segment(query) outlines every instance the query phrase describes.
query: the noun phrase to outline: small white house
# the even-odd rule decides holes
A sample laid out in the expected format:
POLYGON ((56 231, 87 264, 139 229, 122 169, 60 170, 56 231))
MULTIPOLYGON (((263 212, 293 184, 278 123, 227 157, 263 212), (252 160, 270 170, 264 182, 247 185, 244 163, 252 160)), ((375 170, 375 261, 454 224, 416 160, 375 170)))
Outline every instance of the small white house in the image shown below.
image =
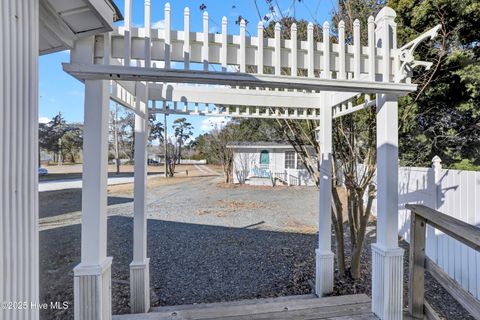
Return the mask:
POLYGON ((235 142, 228 145, 228 148, 232 149, 234 154, 233 169, 233 179, 234 183, 260 185, 271 185, 279 182, 286 185, 299 185, 314 186, 315 183, 310 174, 305 168, 300 157, 295 150, 292 145, 284 142, 235 142))

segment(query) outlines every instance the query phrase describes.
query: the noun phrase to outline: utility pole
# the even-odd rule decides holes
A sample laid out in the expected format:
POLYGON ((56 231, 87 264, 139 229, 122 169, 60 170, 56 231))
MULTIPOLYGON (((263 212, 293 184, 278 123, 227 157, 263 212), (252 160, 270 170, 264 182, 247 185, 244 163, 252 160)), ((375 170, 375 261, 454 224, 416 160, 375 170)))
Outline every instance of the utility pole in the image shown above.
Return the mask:
POLYGON ((114 138, 115 156, 116 170, 116 174, 119 174, 120 172, 119 150, 118 141, 118 103, 115 103, 115 110, 114 117, 113 122, 114 120, 114 138))
POLYGON ((165 109, 164 118, 164 159, 165 173, 165 177, 168 177, 168 153, 167 149, 168 145, 167 134, 167 112, 165 109))
POLYGON ((63 132, 61 116, 61 112, 59 112, 59 123, 60 131, 61 135, 58 140, 58 149, 59 149, 58 153, 57 166, 61 166, 63 161, 62 152, 62 142, 63 132))
POLYGON ((62 154, 62 138, 59 138, 58 141, 59 150, 58 155, 58 159, 57 166, 62 166, 63 159, 62 154))

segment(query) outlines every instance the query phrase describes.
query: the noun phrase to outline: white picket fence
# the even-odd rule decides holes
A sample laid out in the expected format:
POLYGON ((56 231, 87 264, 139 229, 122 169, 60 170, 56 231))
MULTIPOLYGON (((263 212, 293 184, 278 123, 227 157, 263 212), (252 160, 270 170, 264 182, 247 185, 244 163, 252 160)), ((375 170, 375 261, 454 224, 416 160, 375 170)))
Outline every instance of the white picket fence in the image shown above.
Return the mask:
MULTIPOLYGON (((476 226, 480 226, 480 172, 442 169, 439 157, 435 157, 432 161, 432 168, 399 167, 399 235, 409 241, 410 225, 410 213, 405 208, 405 204, 412 203, 424 204, 443 213, 476 226)), ((476 297, 480 299, 480 254, 452 238, 429 226, 427 232, 427 255, 463 287, 476 297)))

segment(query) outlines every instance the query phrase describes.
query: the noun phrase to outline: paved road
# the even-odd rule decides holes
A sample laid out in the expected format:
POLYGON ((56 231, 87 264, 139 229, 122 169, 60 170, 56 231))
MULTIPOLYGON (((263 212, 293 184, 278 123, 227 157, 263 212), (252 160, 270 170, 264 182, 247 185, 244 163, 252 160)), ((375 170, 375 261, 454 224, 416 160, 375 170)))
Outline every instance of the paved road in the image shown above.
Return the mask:
MULTIPOLYGON (((64 179, 62 180, 43 181, 39 182, 39 192, 59 190, 68 189, 78 188, 82 188, 82 179, 64 179)), ((108 178, 108 185, 112 185, 130 183, 134 181, 134 177, 114 177, 112 178, 108 178)))

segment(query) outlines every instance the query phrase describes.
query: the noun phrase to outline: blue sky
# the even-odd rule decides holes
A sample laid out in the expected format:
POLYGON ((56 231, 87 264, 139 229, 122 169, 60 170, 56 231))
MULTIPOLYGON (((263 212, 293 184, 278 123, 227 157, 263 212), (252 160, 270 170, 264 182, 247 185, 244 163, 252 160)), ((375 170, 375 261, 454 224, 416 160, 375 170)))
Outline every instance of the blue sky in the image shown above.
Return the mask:
MULTIPOLYGON (((83 122, 83 109, 84 87, 82 83, 62 71, 61 62, 69 62, 69 51, 65 51, 57 53, 41 56, 39 63, 39 112, 40 122, 50 119, 60 111, 68 122, 83 122)), ((204 3, 210 19, 209 24, 210 32, 220 32, 222 16, 227 16, 229 33, 237 33, 239 27, 234 23, 239 14, 248 20, 247 31, 256 35, 256 27, 259 20, 258 14, 253 0, 177 0, 170 1, 171 9, 172 29, 183 30, 183 11, 186 6, 190 7, 190 17, 191 31, 202 31, 202 12, 199 7, 204 3)), ((335 5, 336 0, 276 0, 271 1, 275 7, 277 2, 279 7, 276 12, 293 15, 294 3, 296 17, 321 23, 326 20, 330 20, 330 13, 335 5)), ((164 17, 163 10, 166 0, 151 0, 152 26, 162 26, 164 17)), ((192 116, 187 118, 194 126, 195 136, 209 130, 211 122, 220 119, 192 116)), ((136 26, 143 26, 143 0, 132 0, 133 6, 132 24, 136 26)), ((266 0, 256 0, 262 17, 270 12, 266 0)), ((114 0, 123 13, 124 0, 114 0)), ((169 126, 177 116, 169 116, 169 126)), ((124 22, 119 22, 120 26, 124 22)))

